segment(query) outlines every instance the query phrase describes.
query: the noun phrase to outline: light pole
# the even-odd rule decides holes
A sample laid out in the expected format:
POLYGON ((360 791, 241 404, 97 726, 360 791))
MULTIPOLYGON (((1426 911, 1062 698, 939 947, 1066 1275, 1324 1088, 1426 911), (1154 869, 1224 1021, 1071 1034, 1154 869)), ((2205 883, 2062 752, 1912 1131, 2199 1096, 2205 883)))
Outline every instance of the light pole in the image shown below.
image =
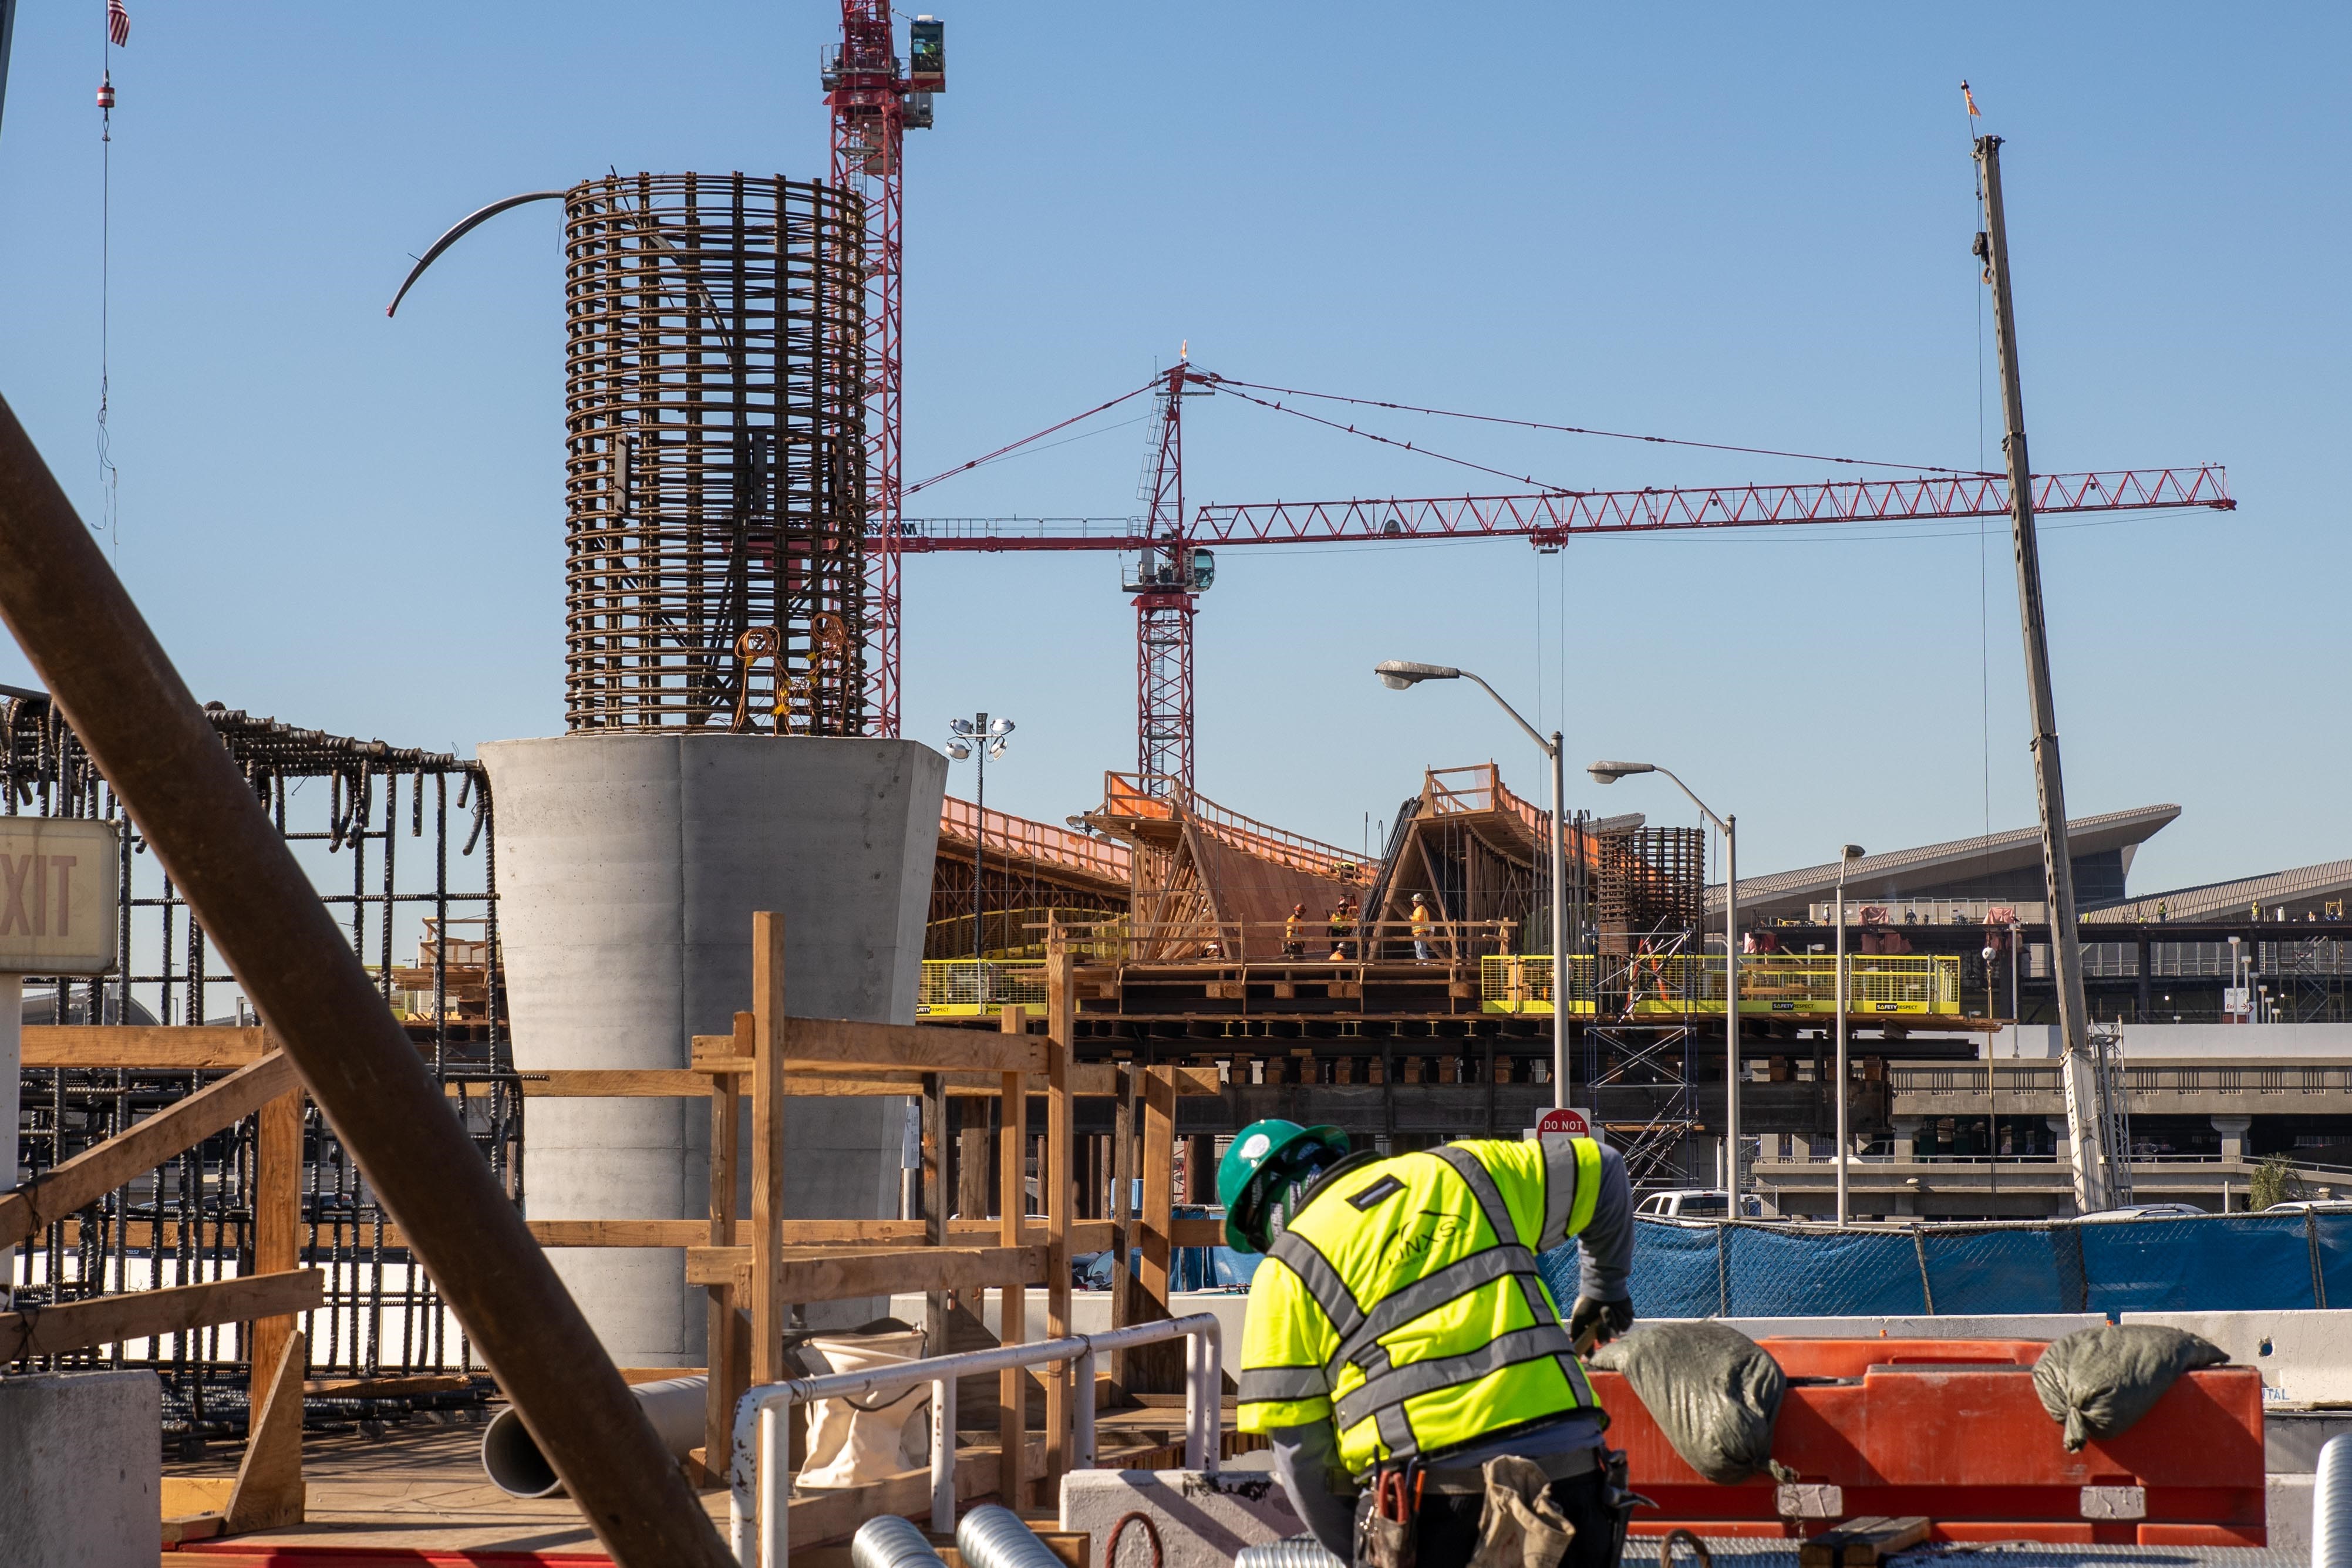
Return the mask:
POLYGON ((985 807, 985 765, 990 758, 1001 758, 1015 725, 1010 718, 992 719, 984 710, 970 720, 960 718, 950 721, 951 737, 946 747, 948 756, 956 762, 973 758, 978 749, 976 814, 973 841, 974 864, 973 914, 975 925, 973 951, 975 998, 984 1013, 987 998, 983 956, 982 916, 985 807))
POLYGON ((1556 1108, 1568 1105, 1569 1071, 1567 1039, 1569 981, 1563 807, 1564 783, 1562 737, 1556 730, 1548 740, 1480 676, 1454 667, 1391 660, 1378 664, 1374 673, 1391 689, 1403 690, 1425 680, 1467 679, 1481 686, 1546 754, 1549 763, 1550 815, 1549 839, 1553 1030, 1552 1076, 1556 1108))
POLYGON ((1727 1209, 1733 1219, 1742 1218, 1738 1106, 1741 1061, 1738 980, 1739 939, 1737 889, 1736 819, 1717 816, 1670 769, 1646 762, 1595 761, 1587 771, 1597 783, 1609 784, 1630 774, 1659 773, 1673 781, 1706 820, 1724 834, 1726 844, 1726 926, 1727 1113, 1725 1121, 1727 1209))
POLYGON ((1834 908, 1834 1049, 1836 1168, 1836 1223, 1842 1227, 1848 1221, 1850 1145, 1847 1102, 1849 1079, 1848 1047, 1849 978, 1846 954, 1846 925, 1843 897, 1849 866, 1865 853, 1862 845, 1843 844, 1838 866, 1834 908))
POLYGON ((2228 1009, 2239 1021, 2243 1021, 2247 1012, 2241 985, 2241 936, 2232 934, 2228 939, 2231 954, 2231 969, 2230 985, 2225 995, 2225 1001, 2239 1004, 2228 1009))

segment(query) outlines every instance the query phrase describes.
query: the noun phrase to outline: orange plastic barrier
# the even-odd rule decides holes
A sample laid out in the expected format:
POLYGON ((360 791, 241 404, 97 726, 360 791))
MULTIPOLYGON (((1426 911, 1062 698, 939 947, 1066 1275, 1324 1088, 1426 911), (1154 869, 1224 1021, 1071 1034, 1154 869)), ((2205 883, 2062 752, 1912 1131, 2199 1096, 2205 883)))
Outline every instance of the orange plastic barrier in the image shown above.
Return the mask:
POLYGON ((1775 1431, 1774 1458, 1799 1474, 1785 1489, 1765 1475, 1731 1488, 1709 1483, 1679 1458, 1621 1375, 1595 1372, 1592 1384, 1612 1416, 1608 1440, 1628 1451, 1633 1486, 1660 1506, 1635 1513, 1633 1531, 1654 1535, 1681 1525, 1704 1535, 1796 1537, 1819 1533, 1842 1517, 1923 1515, 1934 1521, 1933 1540, 1951 1542, 2026 1540, 2062 1544, 2266 1546, 2263 1427, 2259 1373, 2231 1366, 2186 1374, 2129 1432, 2070 1455, 2033 1389, 2031 1370, 2044 1346, 2036 1341, 1763 1340, 1791 1381, 1775 1431))

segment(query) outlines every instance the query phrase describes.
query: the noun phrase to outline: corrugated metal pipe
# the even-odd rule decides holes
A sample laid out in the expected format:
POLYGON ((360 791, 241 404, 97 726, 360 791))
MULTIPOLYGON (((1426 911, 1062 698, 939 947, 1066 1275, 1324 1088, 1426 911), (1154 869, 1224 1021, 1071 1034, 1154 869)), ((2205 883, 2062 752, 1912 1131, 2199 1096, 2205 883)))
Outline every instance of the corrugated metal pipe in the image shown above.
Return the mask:
POLYGON ((1066 1568, 1059 1558, 1010 1509, 992 1504, 971 1509, 958 1523, 955 1542, 968 1568, 1066 1568))
MULTIPOLYGON (((510 1406, 496 1416, 485 1430, 480 1453, 487 1478, 509 1496, 541 1498, 562 1495, 564 1487, 515 1408, 510 1406)), ((634 1385, 631 1390, 670 1456, 682 1459, 703 1442, 708 1377, 693 1375, 634 1385)))
POLYGON ((851 1552, 853 1568, 944 1568, 944 1563, 920 1528, 907 1518, 891 1515, 873 1518, 859 1528, 853 1539, 851 1552))
POLYGON ((2329 1439, 2322 1448, 2315 1471, 2313 1531, 2313 1568, 2352 1568, 2352 1435, 2340 1435, 2329 1439))
POLYGON ((1328 1552, 1310 1533, 1254 1545, 1243 1549, 1234 1558, 1234 1568, 1347 1568, 1346 1564, 1328 1552))

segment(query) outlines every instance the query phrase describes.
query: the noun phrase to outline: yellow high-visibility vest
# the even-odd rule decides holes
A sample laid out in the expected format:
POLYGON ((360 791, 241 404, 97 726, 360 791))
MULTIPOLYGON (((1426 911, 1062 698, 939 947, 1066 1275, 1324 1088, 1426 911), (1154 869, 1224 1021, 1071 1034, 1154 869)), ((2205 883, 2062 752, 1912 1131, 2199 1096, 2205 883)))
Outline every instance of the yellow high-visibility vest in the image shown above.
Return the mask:
POLYGON ((1582 1231, 1593 1214, 1601 1179, 1601 1150, 1591 1138, 1524 1142, 1475 1141, 1370 1162, 1329 1177, 1274 1244, 1252 1280, 1239 1375, 1238 1427, 1246 1433, 1329 1420, 1337 1429, 1341 1462, 1359 1476, 1386 1459, 1440 1454, 1496 1432, 1599 1406, 1558 1310, 1536 1267, 1535 1255, 1582 1231))

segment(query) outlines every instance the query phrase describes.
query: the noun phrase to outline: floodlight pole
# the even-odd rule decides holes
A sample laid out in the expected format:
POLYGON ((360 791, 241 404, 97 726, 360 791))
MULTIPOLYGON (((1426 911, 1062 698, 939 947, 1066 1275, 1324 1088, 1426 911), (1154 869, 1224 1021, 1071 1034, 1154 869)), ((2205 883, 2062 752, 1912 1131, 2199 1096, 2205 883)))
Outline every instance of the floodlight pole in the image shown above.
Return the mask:
POLYGON ((1842 1228, 1849 1218, 1850 1128, 1847 1099, 1850 1070, 1848 1057, 1848 1017, 1849 1004, 1844 895, 1848 859, 1842 854, 1839 863, 1833 915, 1835 926, 1834 1047, 1835 1206, 1835 1222, 1842 1228))
POLYGON ((1465 669, 1390 660, 1376 667, 1375 672, 1392 689, 1405 689, 1423 680, 1468 679, 1482 687, 1546 755, 1550 764, 1550 910, 1552 967, 1551 971, 1554 1104, 1557 1109, 1568 1106, 1569 1062, 1567 1025, 1569 975, 1565 888, 1564 748, 1562 733, 1554 730, 1548 740, 1483 678, 1465 669))

